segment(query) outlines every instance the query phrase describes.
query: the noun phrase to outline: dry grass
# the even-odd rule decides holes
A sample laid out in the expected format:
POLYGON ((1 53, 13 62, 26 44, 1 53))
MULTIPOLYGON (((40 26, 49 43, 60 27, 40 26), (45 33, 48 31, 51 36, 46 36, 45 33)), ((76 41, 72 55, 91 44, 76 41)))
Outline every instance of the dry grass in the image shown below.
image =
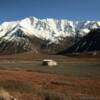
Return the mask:
MULTIPOLYGON (((15 58, 15 62, 13 64, 12 59, 14 58, 14 56, 10 59, 11 61, 9 63, 5 63, 9 60, 9 57, 8 56, 4 57, 4 62, 0 61, 0 87, 3 88, 9 95, 9 93, 20 100, 78 100, 82 99, 87 100, 93 98, 93 99, 97 98, 96 100, 100 100, 99 97, 100 99, 100 69, 99 67, 100 63, 97 63, 100 61, 97 57, 97 59, 93 58, 89 59, 81 58, 83 59, 77 58, 72 58, 58 57, 58 58, 53 56, 53 57, 47 55, 42 57, 42 56, 38 59, 32 58, 33 56, 29 59, 27 59, 31 56, 27 55, 29 56, 24 59, 23 58, 24 55, 25 54, 21 55, 21 59, 17 54, 18 59, 15 58), (60 64, 56 67, 50 68, 42 66, 40 64, 41 59, 46 58, 44 57, 53 59, 52 58, 58 62, 60 64), (5 59, 7 57, 8 57, 6 60, 5 59), (20 59, 22 60, 23 59, 21 62, 20 59)), ((1 60, 2 58, 2 57, 0 58, 1 60)))
POLYGON ((50 90, 43 89, 39 91, 38 92, 38 96, 41 96, 42 100, 66 100, 67 99, 65 95, 66 94, 64 94, 50 90))
POLYGON ((11 96, 10 95, 7 91, 2 88, 0 90, 0 100, 11 100, 11 96))
MULTIPOLYGON (((90 96, 94 98, 94 97, 98 98, 99 97, 100 93, 100 80, 94 80, 80 79, 73 77, 66 76, 53 74, 43 73, 38 72, 34 72, 22 70, 0 70, 0 87, 1 87, 5 90, 12 94, 15 97, 19 99, 17 100, 80 100, 81 97, 84 98, 88 96, 88 97, 90 96)), ((98 100, 100 99, 96 99, 98 100)))
POLYGON ((32 87, 31 85, 20 80, 0 80, 0 87, 2 87, 7 90, 9 91, 13 91, 26 92, 31 92, 33 88, 32 87))

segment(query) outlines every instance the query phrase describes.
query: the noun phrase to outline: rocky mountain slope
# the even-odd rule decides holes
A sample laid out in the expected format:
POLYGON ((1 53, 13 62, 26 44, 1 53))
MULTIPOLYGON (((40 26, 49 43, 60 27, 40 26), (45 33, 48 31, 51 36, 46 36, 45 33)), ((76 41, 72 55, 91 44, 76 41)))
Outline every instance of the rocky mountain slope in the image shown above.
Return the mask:
POLYGON ((21 20, 9 22, 4 22, 0 24, 0 54, 7 54, 23 52, 32 50, 35 52, 33 53, 38 53, 40 51, 52 53, 56 53, 65 49, 66 48, 68 48, 74 44, 80 38, 87 35, 90 31, 91 29, 95 29, 100 28, 100 22, 98 21, 72 21, 63 19, 61 20, 54 19, 50 18, 44 19, 39 19, 34 17, 30 17, 21 20))
POLYGON ((99 51, 100 53, 100 28, 98 29, 94 29, 89 32, 89 34, 87 34, 87 35, 83 37, 79 40, 73 45, 71 47, 60 52, 59 54, 63 54, 66 55, 64 54, 75 53, 73 54, 77 53, 75 54, 80 53, 85 53, 89 52, 93 54, 94 55, 96 55, 99 51))

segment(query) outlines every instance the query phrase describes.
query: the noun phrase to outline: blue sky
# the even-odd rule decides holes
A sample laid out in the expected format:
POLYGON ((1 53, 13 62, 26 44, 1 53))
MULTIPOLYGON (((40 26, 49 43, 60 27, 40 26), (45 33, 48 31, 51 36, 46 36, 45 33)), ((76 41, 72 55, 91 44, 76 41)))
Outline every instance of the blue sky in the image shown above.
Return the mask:
POLYGON ((61 19, 78 20, 100 20, 100 0, 0 0, 0 22, 14 20, 16 20, 31 16, 34 16, 38 18, 52 18, 61 19))

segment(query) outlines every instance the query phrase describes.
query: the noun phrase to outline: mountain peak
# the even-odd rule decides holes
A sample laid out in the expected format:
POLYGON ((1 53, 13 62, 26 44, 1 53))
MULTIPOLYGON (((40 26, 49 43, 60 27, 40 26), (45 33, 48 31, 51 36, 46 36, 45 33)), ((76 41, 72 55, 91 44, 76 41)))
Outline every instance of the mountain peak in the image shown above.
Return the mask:
POLYGON ((39 19, 35 17, 27 17, 27 18, 17 21, 5 22, 0 25, 0 37, 4 36, 7 32, 13 30, 14 27, 18 26, 18 25, 22 27, 25 33, 30 33, 26 35, 30 36, 29 35, 33 36, 32 35, 45 40, 50 40, 52 42, 57 42, 58 44, 58 40, 60 40, 62 38, 69 37, 73 36, 74 38, 78 33, 81 36, 85 36, 91 29, 95 29, 100 27, 100 22, 98 21, 73 21, 65 19, 58 20, 57 18, 57 20, 52 18, 43 19, 39 19))

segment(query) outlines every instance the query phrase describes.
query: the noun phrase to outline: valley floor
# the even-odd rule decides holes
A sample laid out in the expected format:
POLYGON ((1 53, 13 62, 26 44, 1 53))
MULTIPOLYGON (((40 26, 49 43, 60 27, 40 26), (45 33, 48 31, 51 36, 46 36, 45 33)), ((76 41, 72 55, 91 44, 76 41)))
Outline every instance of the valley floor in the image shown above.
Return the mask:
POLYGON ((44 56, 37 58, 33 57, 32 59, 28 60, 27 61, 28 57, 25 58, 27 59, 23 59, 20 57, 20 60, 17 59, 19 59, 17 56, 14 60, 14 55, 10 60, 9 56, 1 57, 0 58, 0 90, 2 90, 2 89, 6 91, 11 95, 13 96, 18 100, 100 100, 100 62, 99 58, 78 58, 68 57, 48 56, 44 56), (52 58, 58 62, 58 66, 54 67, 42 66, 41 63, 42 59, 46 57, 49 58, 53 59, 52 58))

